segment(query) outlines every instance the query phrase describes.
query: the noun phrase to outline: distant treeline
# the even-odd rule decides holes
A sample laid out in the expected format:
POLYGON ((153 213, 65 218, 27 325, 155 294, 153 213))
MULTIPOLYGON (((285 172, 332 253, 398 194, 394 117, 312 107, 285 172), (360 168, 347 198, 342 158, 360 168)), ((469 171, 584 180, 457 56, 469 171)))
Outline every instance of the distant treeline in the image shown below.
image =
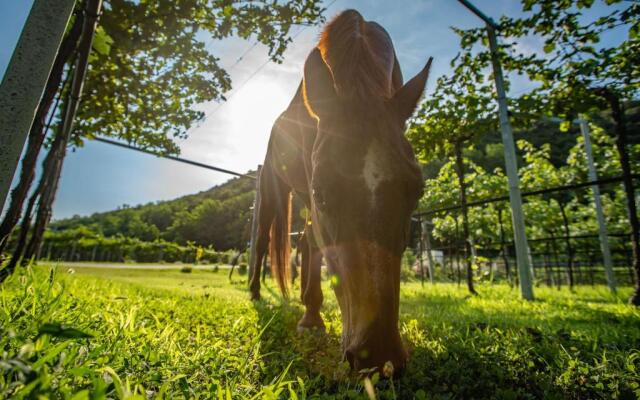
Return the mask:
MULTIPOLYGON (((182 245, 161 239, 148 242, 135 238, 119 235, 108 237, 96 233, 83 226, 56 232, 48 231, 45 235, 44 244, 40 258, 45 260, 108 262, 169 263, 228 264, 237 253, 236 250, 217 251, 210 247, 202 247, 192 242, 182 245)), ((246 263, 246 252, 241 255, 239 262, 246 263)))
MULTIPOLYGON (((126 205, 114 211, 95 213, 89 216, 78 216, 53 222, 50 227, 51 233, 59 233, 84 228, 80 231, 107 238, 120 237, 135 239, 145 242, 170 242, 180 246, 186 246, 190 243, 197 246, 219 250, 245 249, 250 239, 250 222, 252 214, 252 207, 255 196, 255 180, 248 178, 235 178, 206 191, 172 200, 131 207, 126 205)), ((304 212, 298 199, 294 199, 292 231, 302 230, 304 212)))
POLYGON ((199 193, 182 197, 174 200, 154 203, 132 207, 124 206, 117 210, 84 217, 77 216, 51 223, 51 231, 60 232, 85 228, 82 232, 108 238, 117 236, 134 239, 144 242, 154 242, 158 243, 171 242, 182 247, 190 243, 197 246, 214 248, 218 250, 239 249, 245 247, 250 238, 249 229, 251 210, 255 194, 255 181, 248 178, 235 178, 223 184, 199 193))

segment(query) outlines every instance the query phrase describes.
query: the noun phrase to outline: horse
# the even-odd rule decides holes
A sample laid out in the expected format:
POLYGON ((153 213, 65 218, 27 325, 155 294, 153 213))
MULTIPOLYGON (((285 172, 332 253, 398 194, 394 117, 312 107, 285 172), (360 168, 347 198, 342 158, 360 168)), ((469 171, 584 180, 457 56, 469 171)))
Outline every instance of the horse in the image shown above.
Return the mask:
POLYGON ((305 60, 303 77, 291 102, 273 125, 264 162, 259 174, 256 240, 256 252, 249 284, 252 300, 260 300, 260 271, 262 260, 269 250, 272 272, 284 297, 288 297, 289 236, 292 194, 298 195, 310 213, 299 243, 301 254, 301 299, 306 309, 298 324, 298 330, 325 329, 320 312, 323 298, 321 287, 321 263, 324 256, 341 312, 343 354, 353 370, 381 370, 391 367, 395 375, 404 368, 408 357, 399 333, 399 291, 401 256, 408 242, 411 216, 423 191, 423 178, 412 149, 404 135, 406 121, 413 113, 423 93, 429 73, 432 57, 416 76, 404 84, 391 38, 384 28, 375 22, 367 21, 356 10, 346 10, 335 17, 322 29, 319 41, 305 60))

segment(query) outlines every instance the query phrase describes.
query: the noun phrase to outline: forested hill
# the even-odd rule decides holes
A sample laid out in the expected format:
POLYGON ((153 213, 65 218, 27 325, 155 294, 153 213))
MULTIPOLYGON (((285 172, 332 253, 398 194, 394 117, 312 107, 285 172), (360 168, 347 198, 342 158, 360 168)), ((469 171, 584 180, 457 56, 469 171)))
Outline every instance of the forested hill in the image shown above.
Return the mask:
POLYGON ((51 226, 51 230, 63 230, 76 228, 82 226, 105 236, 114 236, 119 235, 138 238, 145 241, 152 241, 159 238, 182 244, 191 241, 204 246, 212 245, 217 250, 243 247, 249 239, 249 223, 254 196, 255 181, 248 178, 235 178, 205 191, 171 200, 132 207, 124 206, 114 211, 99 213, 83 217, 75 217, 54 222, 51 226))

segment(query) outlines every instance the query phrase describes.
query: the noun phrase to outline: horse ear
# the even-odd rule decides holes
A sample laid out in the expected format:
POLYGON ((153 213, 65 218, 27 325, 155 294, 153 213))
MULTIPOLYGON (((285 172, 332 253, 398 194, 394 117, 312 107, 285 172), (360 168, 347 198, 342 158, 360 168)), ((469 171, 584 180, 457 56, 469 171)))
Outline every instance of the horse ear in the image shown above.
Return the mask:
POLYGON ((306 106, 310 113, 319 119, 321 115, 326 115, 329 111, 332 103, 336 96, 332 75, 328 67, 324 61, 318 48, 314 48, 307 58, 304 68, 304 77, 303 92, 306 106))
POLYGON ((406 121, 414 112, 418 102, 423 93, 429 73, 432 61, 432 57, 430 57, 426 65, 420 72, 397 91, 393 98, 393 102, 397 110, 402 121, 406 121))
POLYGON ((394 65, 392 73, 392 84, 394 92, 394 93, 401 89, 403 85, 403 77, 397 57, 394 52, 394 65))

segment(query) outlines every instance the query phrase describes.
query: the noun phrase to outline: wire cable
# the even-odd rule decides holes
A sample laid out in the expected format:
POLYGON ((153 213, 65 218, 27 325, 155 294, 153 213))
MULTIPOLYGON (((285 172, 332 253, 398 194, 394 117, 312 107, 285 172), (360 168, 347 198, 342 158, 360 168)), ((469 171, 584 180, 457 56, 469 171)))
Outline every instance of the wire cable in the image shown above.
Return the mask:
POLYGON ((149 150, 137 147, 124 143, 100 137, 94 137, 93 140, 104 143, 152 155, 191 165, 239 177, 245 177, 253 179, 257 178, 249 174, 245 174, 214 166, 195 161, 182 158, 170 155, 165 155, 149 150))

